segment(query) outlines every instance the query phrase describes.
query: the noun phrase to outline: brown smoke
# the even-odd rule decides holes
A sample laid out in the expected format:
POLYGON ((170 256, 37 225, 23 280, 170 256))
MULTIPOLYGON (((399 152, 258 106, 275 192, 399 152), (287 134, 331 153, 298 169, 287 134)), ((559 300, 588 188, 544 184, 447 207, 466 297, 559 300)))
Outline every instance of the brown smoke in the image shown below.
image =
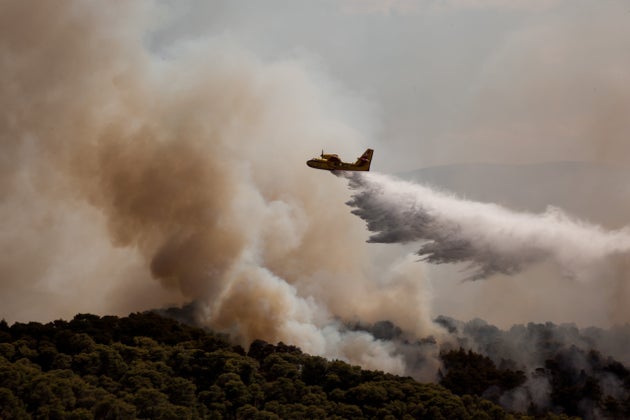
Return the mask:
MULTIPOLYGON (((0 210, 4 225, 0 233, 3 255, 0 259, 1 316, 11 321, 67 317, 77 312, 120 313, 193 300, 202 302, 204 321, 247 342, 255 338, 292 342, 310 351, 397 372, 405 368, 393 347, 365 333, 344 331, 343 320, 397 318, 396 302, 426 303, 421 282, 412 281, 415 269, 406 268, 390 279, 383 308, 379 294, 385 286, 375 284, 362 223, 351 216, 343 203, 348 197, 344 183, 329 174, 308 169, 303 162, 328 144, 348 160, 366 148, 359 139, 370 133, 360 133, 344 122, 339 104, 353 101, 338 96, 318 73, 297 61, 262 62, 223 38, 177 44, 162 52, 150 51, 142 42, 159 11, 149 3, 98 4, 67 0, 53 3, 11 1, 0 4, 0 84, 1 188, 4 198, 0 210)), ((400 313, 400 324, 420 335, 430 328, 425 306, 400 313)))

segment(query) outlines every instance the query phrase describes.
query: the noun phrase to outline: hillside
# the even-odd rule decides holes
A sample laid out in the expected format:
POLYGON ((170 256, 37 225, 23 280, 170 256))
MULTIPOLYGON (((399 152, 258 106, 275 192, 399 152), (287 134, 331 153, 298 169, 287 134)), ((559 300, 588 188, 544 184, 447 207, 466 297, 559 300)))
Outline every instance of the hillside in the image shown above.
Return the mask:
MULTIPOLYGON (((57 321, 48 324, 32 323, 0 324, 0 419, 41 418, 61 419, 120 418, 188 419, 197 418, 246 418, 250 419, 301 418, 429 418, 490 419, 525 418, 519 415, 510 415, 498 406, 477 396, 456 396, 440 385, 419 383, 410 378, 405 378, 304 354, 296 347, 280 343, 273 345, 260 341, 253 342, 248 351, 230 344, 226 337, 188 326, 151 312, 122 318, 113 316, 77 315, 71 322, 57 321)), ((549 414, 546 418, 563 418, 549 414)))

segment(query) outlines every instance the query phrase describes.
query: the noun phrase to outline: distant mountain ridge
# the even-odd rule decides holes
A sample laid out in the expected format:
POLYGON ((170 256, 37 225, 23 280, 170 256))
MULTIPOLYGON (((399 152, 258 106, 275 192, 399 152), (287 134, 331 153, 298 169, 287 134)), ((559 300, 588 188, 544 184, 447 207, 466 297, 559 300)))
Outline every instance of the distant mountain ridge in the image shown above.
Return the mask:
POLYGON ((449 191, 471 200, 496 203, 518 211, 543 212, 549 206, 558 207, 579 218, 611 228, 617 228, 630 224, 630 169, 622 167, 589 162, 578 162, 566 161, 524 165, 484 164, 457 164, 424 168, 397 174, 404 179, 429 185, 439 189, 449 191))

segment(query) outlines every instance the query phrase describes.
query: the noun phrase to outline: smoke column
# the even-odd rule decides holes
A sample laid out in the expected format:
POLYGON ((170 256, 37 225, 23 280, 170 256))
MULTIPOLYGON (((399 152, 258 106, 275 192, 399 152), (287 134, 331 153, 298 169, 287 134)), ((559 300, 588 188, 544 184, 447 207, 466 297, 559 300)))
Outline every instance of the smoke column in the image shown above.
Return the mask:
POLYGON ((347 204, 354 208, 351 212, 366 221, 368 229, 373 233, 368 241, 378 243, 399 243, 422 242, 417 254, 430 263, 468 263, 472 272, 468 278, 474 280, 485 278, 498 273, 509 275, 517 273, 529 265, 546 260, 551 260, 560 265, 568 275, 587 280, 594 270, 612 264, 617 258, 624 258, 630 249, 630 232, 626 229, 614 231, 605 231, 599 227, 572 218, 557 208, 550 208, 542 214, 517 213, 497 205, 470 201, 437 191, 425 186, 406 182, 378 174, 357 174, 349 175, 350 187, 356 191, 347 204))
POLYGON ((396 373, 405 373, 405 362, 392 343, 376 339, 368 332, 347 329, 348 321, 390 319, 418 337, 432 330, 421 270, 404 260, 391 262, 382 277, 364 244, 365 228, 347 210, 348 189, 333 176, 307 168, 304 162, 325 144, 335 144, 343 157, 364 151, 367 133, 359 131, 361 103, 338 91, 317 68, 297 58, 265 62, 222 36, 178 42, 156 52, 145 46, 152 27, 165 17, 160 6, 150 2, 105 4, 66 0, 53 3, 7 1, 0 4, 0 143, 0 180, 2 228, 0 232, 0 316, 11 321, 49 320, 82 312, 125 314, 166 305, 196 302, 199 321, 248 345, 254 338, 296 344, 306 351, 396 373), (400 312, 400 302, 413 309, 400 312))

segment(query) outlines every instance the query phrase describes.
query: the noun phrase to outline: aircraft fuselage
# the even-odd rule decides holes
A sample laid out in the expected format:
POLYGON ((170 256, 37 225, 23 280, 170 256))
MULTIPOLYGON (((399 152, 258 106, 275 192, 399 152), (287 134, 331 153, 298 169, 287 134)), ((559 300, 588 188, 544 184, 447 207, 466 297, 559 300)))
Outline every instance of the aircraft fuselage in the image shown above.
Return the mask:
POLYGON ((314 158, 307 161, 306 164, 310 167, 317 169, 325 170, 354 171, 369 171, 373 152, 373 149, 367 149, 361 157, 359 157, 355 163, 343 162, 340 159, 337 154, 326 154, 322 153, 320 158, 314 158))

